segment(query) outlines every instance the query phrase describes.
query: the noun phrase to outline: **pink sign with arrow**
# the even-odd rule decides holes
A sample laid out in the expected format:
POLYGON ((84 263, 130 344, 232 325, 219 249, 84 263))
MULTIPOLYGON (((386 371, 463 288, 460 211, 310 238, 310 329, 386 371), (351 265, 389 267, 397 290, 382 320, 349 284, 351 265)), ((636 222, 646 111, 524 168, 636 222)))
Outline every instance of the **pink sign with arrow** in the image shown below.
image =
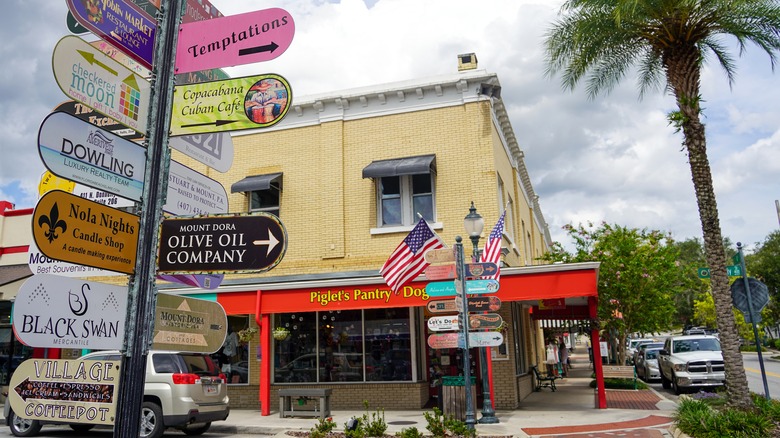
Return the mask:
POLYGON ((284 10, 277 7, 263 10, 208 20, 181 24, 178 38, 175 67, 175 74, 267 61, 274 59, 284 53, 291 43, 294 35, 295 25, 291 15, 284 10))

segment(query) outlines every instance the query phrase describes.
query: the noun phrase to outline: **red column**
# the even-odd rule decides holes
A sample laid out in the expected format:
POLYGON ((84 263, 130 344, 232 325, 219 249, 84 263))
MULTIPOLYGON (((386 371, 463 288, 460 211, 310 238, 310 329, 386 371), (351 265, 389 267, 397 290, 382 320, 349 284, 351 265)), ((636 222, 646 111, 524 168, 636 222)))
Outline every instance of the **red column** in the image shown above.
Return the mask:
MULTIPOLYGON (((602 361, 601 357, 599 331, 597 327, 593 327, 591 330, 591 342, 593 361, 597 384, 598 409, 604 409, 607 407, 606 398, 606 393, 604 383, 602 361)), ((589 315, 592 321, 597 320, 597 297, 591 295, 588 299, 589 315)))
POLYGON ((259 391, 258 395, 261 406, 261 415, 266 416, 270 415, 270 370, 271 358, 270 345, 271 339, 270 316, 261 312, 262 304, 262 291, 257 290, 255 320, 259 327, 259 337, 261 357, 260 362, 259 391))

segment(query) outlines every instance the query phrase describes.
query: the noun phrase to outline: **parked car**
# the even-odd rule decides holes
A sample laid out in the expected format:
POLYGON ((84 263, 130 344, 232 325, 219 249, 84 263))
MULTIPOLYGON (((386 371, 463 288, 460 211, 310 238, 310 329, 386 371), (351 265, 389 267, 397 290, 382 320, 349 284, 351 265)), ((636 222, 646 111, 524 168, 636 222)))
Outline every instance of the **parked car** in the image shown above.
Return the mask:
POLYGON ((659 353, 658 363, 661 374, 662 385, 665 389, 672 388, 677 395, 690 388, 710 387, 717 387, 725 384, 725 370, 720 343, 718 338, 708 335, 690 335, 688 336, 674 336, 667 338, 663 348, 659 353))
POLYGON ((659 349, 663 347, 664 343, 662 342, 653 342, 649 343, 645 343, 638 345, 630 362, 635 365, 637 364, 637 359, 645 349, 650 348, 657 348, 659 349))
POLYGON ((629 365, 633 364, 633 357, 636 350, 638 346, 642 344, 655 342, 655 339, 650 339, 643 338, 639 339, 629 339, 628 342, 626 352, 626 360, 629 365))
MULTIPOLYGON (((229 414, 229 400, 225 378, 210 357, 202 354, 159 351, 150 351, 148 355, 139 436, 143 438, 160 438, 167 427, 178 428, 188 435, 201 435, 209 429, 212 422, 226 420, 229 414)), ((21 418, 14 413, 7 398, 4 409, 6 421, 13 435, 23 437, 35 436, 44 424, 51 424, 52 422, 21 418)), ((121 360, 120 351, 102 351, 90 353, 80 358, 87 360, 121 360)), ((83 423, 70 423, 70 427, 79 432, 90 430, 95 425, 83 423)))
MULTIPOLYGON (((651 347, 647 347, 642 349, 636 360, 635 366, 637 375, 645 381, 648 382, 660 379, 660 372, 658 364, 658 355, 662 347, 651 347)), ((653 344, 645 344, 648 345, 655 345, 653 344)))

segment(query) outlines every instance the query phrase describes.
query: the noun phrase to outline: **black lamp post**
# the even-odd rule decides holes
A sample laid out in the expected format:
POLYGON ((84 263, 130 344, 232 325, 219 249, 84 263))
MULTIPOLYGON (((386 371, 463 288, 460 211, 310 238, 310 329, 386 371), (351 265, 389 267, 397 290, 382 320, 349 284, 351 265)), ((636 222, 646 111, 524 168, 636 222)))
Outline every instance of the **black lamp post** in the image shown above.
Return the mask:
MULTIPOLYGON (((481 365, 481 375, 483 390, 483 398, 482 417, 477 421, 481 424, 494 424, 500 422, 495 415, 490 394, 488 370, 487 369, 487 347, 481 347, 479 350, 481 365)), ((464 219, 464 227, 468 234, 473 246, 473 262, 479 262, 479 251, 478 247, 479 241, 484 228, 484 220, 481 215, 477 212, 473 200, 469 212, 469 213, 464 219)))

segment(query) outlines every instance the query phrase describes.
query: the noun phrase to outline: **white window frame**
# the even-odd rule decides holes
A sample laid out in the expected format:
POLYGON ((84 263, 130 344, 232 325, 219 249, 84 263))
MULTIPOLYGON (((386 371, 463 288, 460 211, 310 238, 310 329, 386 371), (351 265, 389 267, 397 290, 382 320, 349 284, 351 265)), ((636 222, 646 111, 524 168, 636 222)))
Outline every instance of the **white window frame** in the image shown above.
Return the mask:
MULTIPOLYGON (((412 178, 418 175, 398 175, 400 176, 380 177, 375 179, 376 189, 377 223, 377 228, 382 229, 407 229, 414 226, 419 220, 418 215, 413 211, 413 197, 422 195, 423 194, 412 195, 412 178), (401 224, 383 224, 383 196, 381 192, 382 183, 381 178, 399 178, 400 194, 401 224)), ((431 198, 433 218, 426 219, 430 223, 434 223, 436 216, 436 189, 434 173, 425 174, 430 178, 431 184, 431 190, 430 194, 431 198)), ((429 196, 426 192, 425 196, 429 196)))

